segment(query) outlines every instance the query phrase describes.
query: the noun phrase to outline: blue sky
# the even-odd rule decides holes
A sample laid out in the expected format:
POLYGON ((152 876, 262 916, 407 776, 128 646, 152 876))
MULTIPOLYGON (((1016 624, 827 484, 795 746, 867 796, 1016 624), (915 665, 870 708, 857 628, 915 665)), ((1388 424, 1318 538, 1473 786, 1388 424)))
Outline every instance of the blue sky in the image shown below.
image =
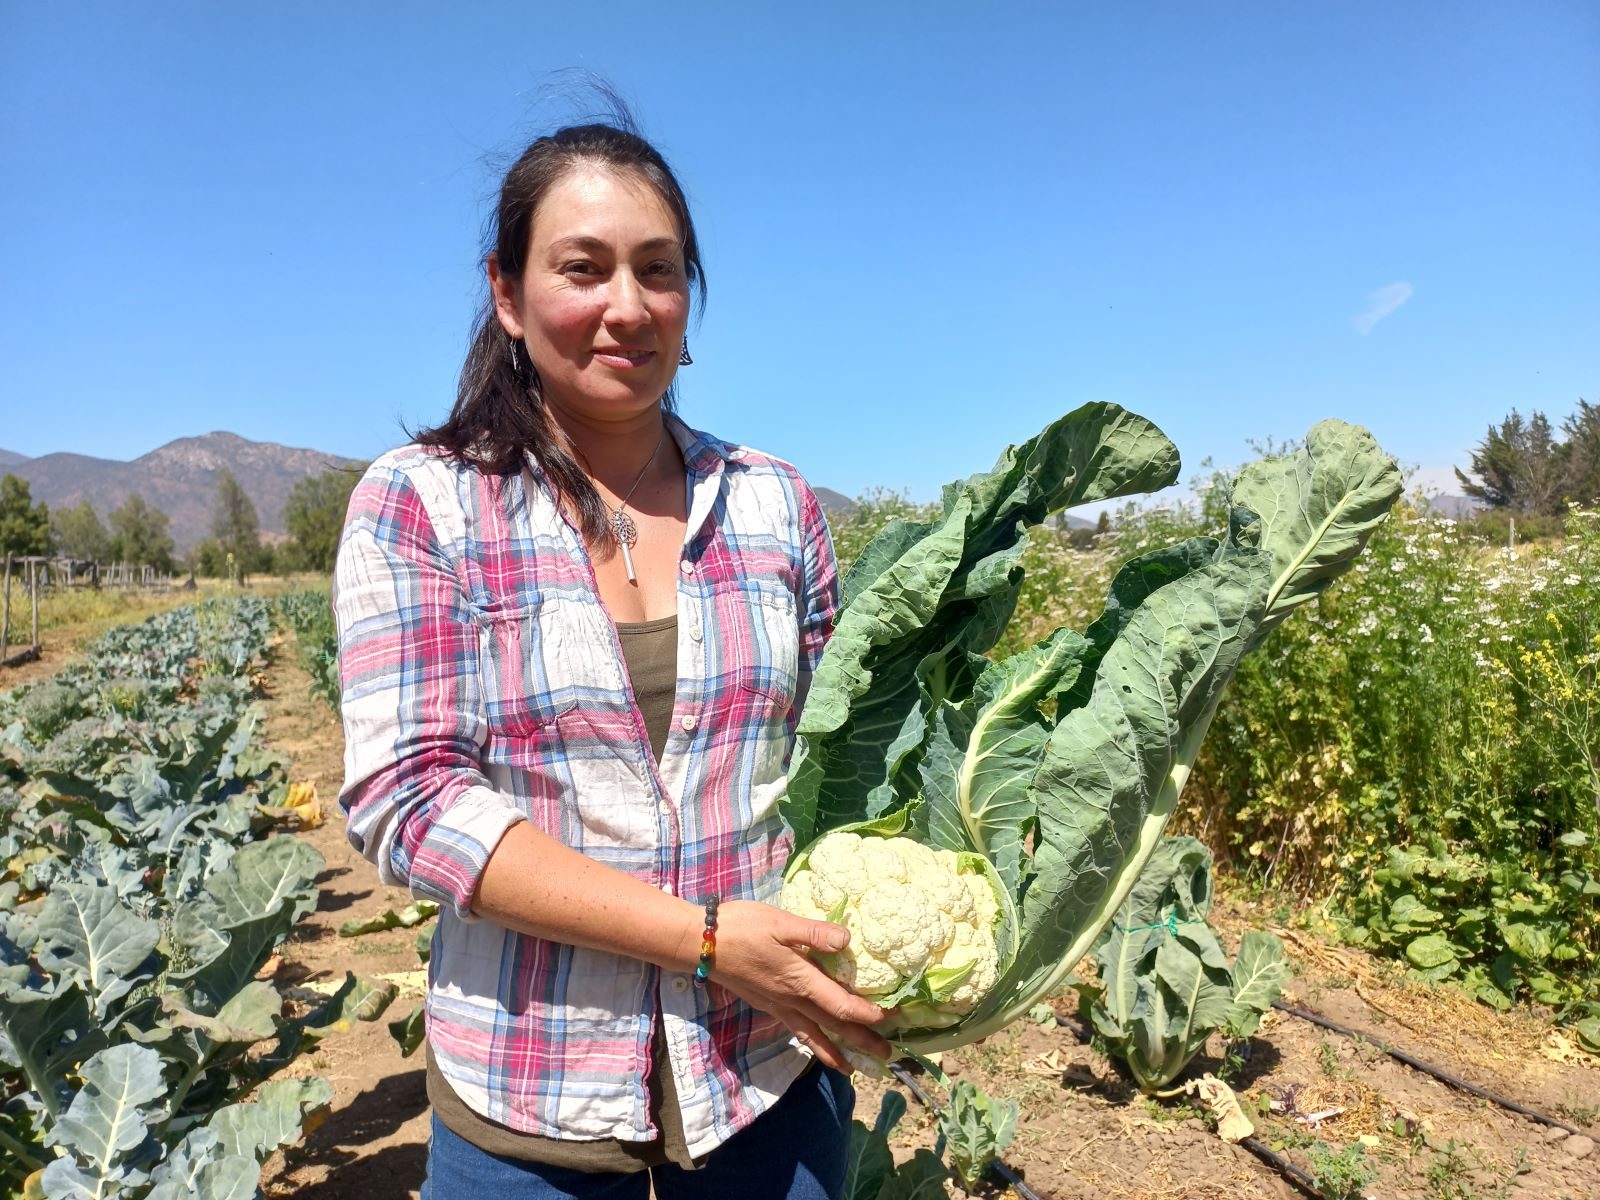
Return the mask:
POLYGON ((211 429, 365 457, 447 411, 480 285, 479 230, 502 165, 530 136, 583 111, 551 92, 564 68, 597 71, 624 93, 687 184, 705 247, 711 295, 681 390, 689 422, 795 461, 813 482, 852 494, 877 483, 925 497, 1086 399, 1113 400, 1157 420, 1192 464, 1243 461, 1249 440, 1288 439, 1330 414, 1367 424, 1402 461, 1440 473, 1513 407, 1561 416, 1600 389, 1600 8, 1586 0, 1516 4, 704 4, 26 3, 0 0, 0 446, 32 456, 63 448, 120 459, 211 429))

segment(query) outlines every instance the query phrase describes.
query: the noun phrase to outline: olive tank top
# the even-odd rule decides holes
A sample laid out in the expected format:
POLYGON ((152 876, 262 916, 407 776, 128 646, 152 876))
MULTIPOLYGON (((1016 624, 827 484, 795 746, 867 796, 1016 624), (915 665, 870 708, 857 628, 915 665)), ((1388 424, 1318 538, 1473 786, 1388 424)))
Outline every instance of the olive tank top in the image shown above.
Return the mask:
MULTIPOLYGON (((692 1168, 676 1097, 659 1014, 652 1035, 648 1082, 650 1118, 660 1133, 652 1142, 630 1142, 617 1139, 571 1140, 524 1133, 485 1118, 468 1107, 444 1079, 425 1040, 427 1095, 442 1125, 468 1142, 492 1154, 587 1172, 633 1172, 669 1162, 692 1168)), ((670 727, 677 682, 677 616, 647 622, 620 623, 616 626, 627 671, 653 753, 659 762, 670 727)))

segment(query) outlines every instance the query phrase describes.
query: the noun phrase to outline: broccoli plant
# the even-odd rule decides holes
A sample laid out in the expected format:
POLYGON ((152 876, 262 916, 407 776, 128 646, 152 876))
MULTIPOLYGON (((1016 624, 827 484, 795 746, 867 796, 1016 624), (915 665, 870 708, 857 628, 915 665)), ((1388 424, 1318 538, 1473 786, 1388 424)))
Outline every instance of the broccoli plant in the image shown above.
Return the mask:
POLYGON ((1247 931, 1231 970, 1214 932, 1205 922, 1212 900, 1212 859, 1209 851, 1193 837, 1164 838, 1095 950, 1099 983, 1078 983, 1082 1016, 1114 1056, 1123 1060, 1144 1092, 1158 1095, 1177 1078, 1216 1030, 1234 1039, 1253 1035, 1290 975, 1282 944, 1275 934, 1247 931))
POLYGON ((953 1084, 940 1072, 938 1076, 947 1089, 949 1104, 939 1115, 939 1140, 935 1151, 948 1156, 951 1165, 968 1191, 975 1189, 999 1155, 1014 1139, 1019 1108, 1015 1101, 1000 1101, 988 1096, 966 1078, 953 1084))
POLYGON ((907 1102, 901 1093, 891 1090, 883 1096, 878 1116, 871 1128, 853 1119, 842 1195, 845 1200, 945 1200, 949 1172, 936 1154, 925 1149, 918 1150, 913 1156, 897 1166, 887 1139, 907 1109, 907 1102))

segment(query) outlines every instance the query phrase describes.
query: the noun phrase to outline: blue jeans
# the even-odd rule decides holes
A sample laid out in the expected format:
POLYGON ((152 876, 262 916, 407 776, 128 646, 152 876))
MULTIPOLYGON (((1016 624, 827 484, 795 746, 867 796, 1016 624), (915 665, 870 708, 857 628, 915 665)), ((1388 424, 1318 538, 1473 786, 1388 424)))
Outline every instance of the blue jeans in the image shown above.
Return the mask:
POLYGON ((776 1105, 708 1155, 700 1169, 689 1171, 671 1164, 628 1173, 589 1173, 497 1156, 468 1143, 433 1118, 427 1169, 420 1200, 637 1200, 648 1200, 653 1184, 656 1200, 739 1197, 751 1200, 841 1200, 855 1094, 849 1078, 819 1063, 795 1080, 776 1105))

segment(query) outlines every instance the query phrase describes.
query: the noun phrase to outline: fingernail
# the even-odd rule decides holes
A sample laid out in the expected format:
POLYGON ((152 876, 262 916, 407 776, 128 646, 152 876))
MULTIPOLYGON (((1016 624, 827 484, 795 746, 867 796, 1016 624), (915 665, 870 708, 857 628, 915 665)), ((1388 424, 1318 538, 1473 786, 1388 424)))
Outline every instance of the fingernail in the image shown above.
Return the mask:
POLYGON ((831 933, 827 937, 827 949, 834 951, 843 949, 846 943, 846 934, 836 931, 831 933))

